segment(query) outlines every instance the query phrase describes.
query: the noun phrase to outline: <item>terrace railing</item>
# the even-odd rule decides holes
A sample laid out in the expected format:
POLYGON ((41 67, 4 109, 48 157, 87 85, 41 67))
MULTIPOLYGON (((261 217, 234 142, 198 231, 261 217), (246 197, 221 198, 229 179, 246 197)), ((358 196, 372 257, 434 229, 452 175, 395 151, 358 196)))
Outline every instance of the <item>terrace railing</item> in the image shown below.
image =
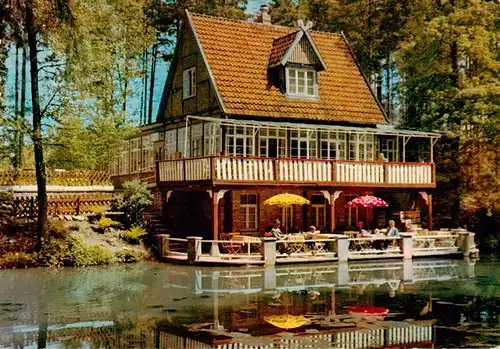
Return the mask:
POLYGON ((259 158, 217 156, 190 158, 174 160, 165 160, 157 163, 158 182, 179 182, 208 181, 224 184, 237 184, 241 183, 268 184, 276 183, 313 184, 321 183, 343 185, 396 186, 431 187, 435 186, 435 163, 388 162, 336 160, 307 159, 259 158))

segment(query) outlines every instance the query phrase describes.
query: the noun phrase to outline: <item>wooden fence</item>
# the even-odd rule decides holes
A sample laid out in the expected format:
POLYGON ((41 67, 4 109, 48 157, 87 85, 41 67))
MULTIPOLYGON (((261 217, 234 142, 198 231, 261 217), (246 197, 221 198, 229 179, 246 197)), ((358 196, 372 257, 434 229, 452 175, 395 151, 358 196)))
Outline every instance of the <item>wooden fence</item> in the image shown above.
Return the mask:
MULTIPOLYGON (((69 171, 47 170, 47 185, 60 186, 112 186, 108 173, 100 171, 69 171)), ((0 186, 29 185, 36 185, 36 175, 34 170, 22 170, 20 171, 0 171, 0 186)))
MULTIPOLYGON (((112 193, 91 193, 83 194, 68 194, 50 195, 48 198, 48 215, 55 215, 61 214, 66 215, 78 215, 87 213, 91 213, 105 209, 110 209, 113 198, 112 197, 112 193)), ((35 218, 38 214, 38 209, 37 198, 33 196, 29 197, 17 197, 13 199, 12 206, 12 216, 19 218, 35 218)))

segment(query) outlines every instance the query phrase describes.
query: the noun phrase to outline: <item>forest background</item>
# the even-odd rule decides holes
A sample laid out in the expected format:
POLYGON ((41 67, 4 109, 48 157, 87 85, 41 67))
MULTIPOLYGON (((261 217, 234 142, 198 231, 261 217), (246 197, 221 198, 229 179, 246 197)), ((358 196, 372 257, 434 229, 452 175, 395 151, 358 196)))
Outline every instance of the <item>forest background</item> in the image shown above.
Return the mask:
MULTIPOLYGON (((121 140, 137 132, 135 126, 154 122, 159 102, 184 10, 229 18, 253 20, 258 11, 261 1, 211 0, 3 0, 0 4, 0 169, 36 168, 40 199, 44 201, 45 172, 47 168, 107 170, 109 159, 119 152, 121 140)), ((401 128, 444 132, 444 136, 438 144, 437 159, 438 187, 435 194, 436 224, 452 226, 467 226, 492 248, 500 248, 500 57, 500 0, 270 0, 269 5, 273 24, 295 26, 298 19, 313 20, 315 30, 345 33, 356 54, 364 73, 369 79, 391 122, 401 128)), ((38 226, 40 237, 47 229, 42 202, 38 226)))

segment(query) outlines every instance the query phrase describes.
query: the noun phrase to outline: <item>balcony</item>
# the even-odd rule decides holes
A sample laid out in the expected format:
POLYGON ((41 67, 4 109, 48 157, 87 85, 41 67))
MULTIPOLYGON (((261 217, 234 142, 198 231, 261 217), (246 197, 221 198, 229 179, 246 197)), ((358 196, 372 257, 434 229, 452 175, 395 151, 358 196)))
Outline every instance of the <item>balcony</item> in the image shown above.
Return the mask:
POLYGON ((436 187, 435 176, 435 163, 413 162, 384 162, 337 160, 306 159, 258 158, 218 156, 210 156, 210 157, 190 158, 175 160, 166 160, 157 162, 157 172, 159 184, 179 184, 183 182, 190 185, 203 182, 214 185, 235 185, 239 184, 256 185, 306 185, 323 186, 398 187, 431 188, 436 187))

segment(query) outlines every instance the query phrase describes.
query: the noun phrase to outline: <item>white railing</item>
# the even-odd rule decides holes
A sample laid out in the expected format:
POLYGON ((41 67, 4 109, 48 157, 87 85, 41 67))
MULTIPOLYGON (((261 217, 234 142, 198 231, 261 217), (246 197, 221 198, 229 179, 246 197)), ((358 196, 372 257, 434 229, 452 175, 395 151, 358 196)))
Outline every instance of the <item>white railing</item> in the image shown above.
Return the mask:
POLYGON ((276 183, 327 183, 347 185, 351 184, 386 185, 434 185, 433 163, 407 163, 329 160, 252 158, 220 156, 200 158, 190 158, 178 160, 167 160, 158 162, 158 174, 160 182, 210 180, 214 181, 276 183))
POLYGON ((199 259, 211 259, 236 260, 240 259, 249 260, 262 260, 262 242, 252 241, 224 240, 198 240, 196 244, 200 244, 196 248, 200 250, 199 259))
POLYGON ((339 162, 335 164, 336 168, 336 181, 343 183, 385 183, 384 174, 384 164, 380 163, 363 163, 347 162, 345 163, 339 162))
POLYGON ((267 159, 263 158, 259 159, 233 158, 225 157, 217 157, 215 160, 215 180, 225 180, 232 181, 236 180, 243 181, 274 181, 274 161, 271 159, 267 159))
POLYGON ((337 254, 334 245, 335 239, 311 239, 307 240, 303 239, 294 239, 292 240, 284 239, 276 241, 277 258, 282 259, 298 257, 310 258, 311 257, 336 257, 337 254))
POLYGON ((437 232, 430 232, 429 235, 417 235, 413 237, 413 254, 418 256, 422 255, 433 254, 437 253, 442 254, 454 253, 458 252, 459 248, 457 244, 458 240, 458 235, 454 235, 449 233, 437 232))
POLYGON ((167 237, 165 243, 168 245, 164 248, 163 253, 162 253, 164 257, 173 256, 179 256, 188 258, 187 257, 187 239, 179 238, 175 238, 167 237))
POLYGON ((332 182, 332 163, 328 161, 314 161, 300 160, 280 159, 277 161, 278 171, 278 179, 282 182, 332 182))
POLYGON ((433 183, 432 168, 431 164, 422 163, 386 163, 385 165, 387 168, 387 175, 386 182, 390 184, 426 184, 433 183))

